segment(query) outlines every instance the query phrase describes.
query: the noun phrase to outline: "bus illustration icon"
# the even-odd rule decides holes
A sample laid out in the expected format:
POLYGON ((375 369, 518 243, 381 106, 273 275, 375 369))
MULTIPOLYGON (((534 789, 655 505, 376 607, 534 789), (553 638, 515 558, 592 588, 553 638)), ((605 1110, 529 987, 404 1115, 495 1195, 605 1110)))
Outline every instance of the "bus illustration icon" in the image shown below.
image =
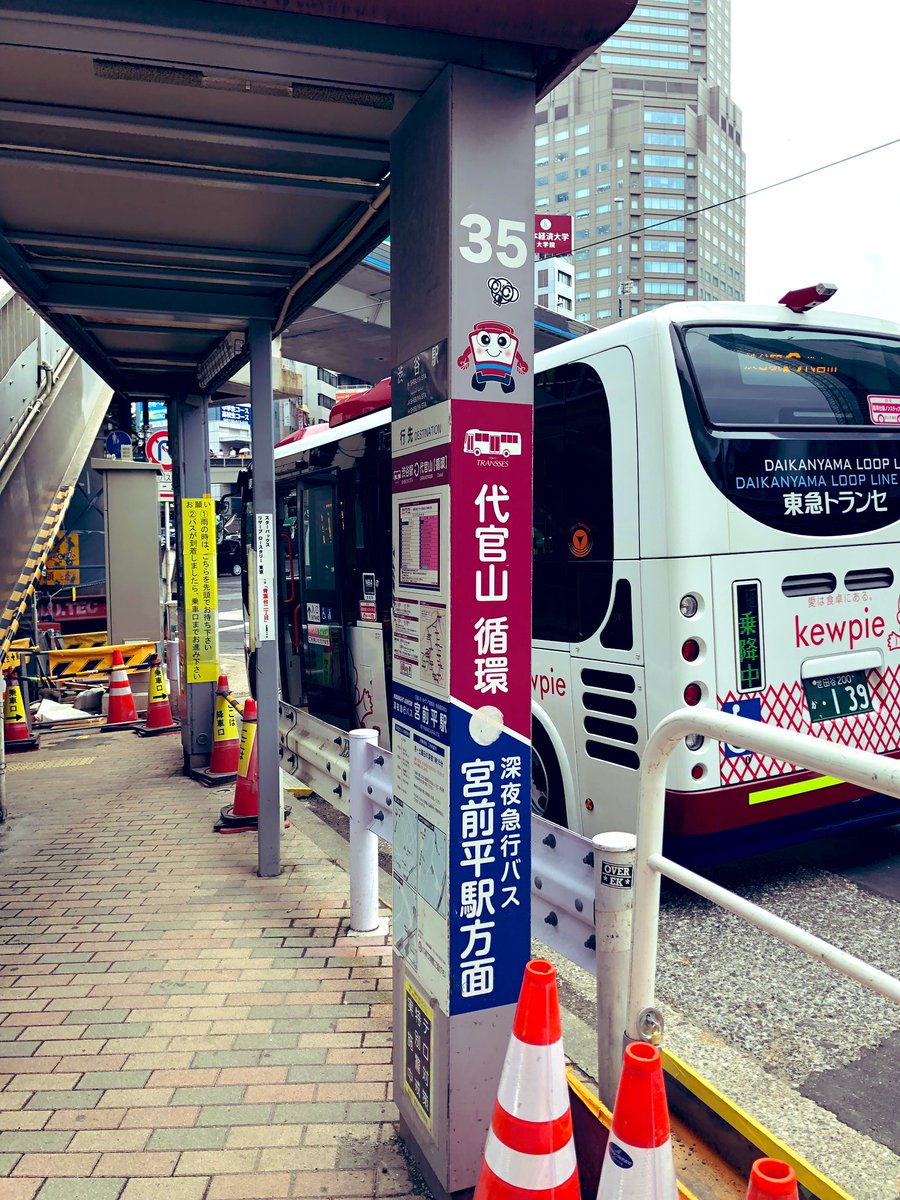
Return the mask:
POLYGON ((520 433, 505 433, 497 431, 470 429, 465 433, 464 452, 473 454, 477 456, 486 455, 499 455, 505 458, 521 455, 522 451, 522 439, 520 433))

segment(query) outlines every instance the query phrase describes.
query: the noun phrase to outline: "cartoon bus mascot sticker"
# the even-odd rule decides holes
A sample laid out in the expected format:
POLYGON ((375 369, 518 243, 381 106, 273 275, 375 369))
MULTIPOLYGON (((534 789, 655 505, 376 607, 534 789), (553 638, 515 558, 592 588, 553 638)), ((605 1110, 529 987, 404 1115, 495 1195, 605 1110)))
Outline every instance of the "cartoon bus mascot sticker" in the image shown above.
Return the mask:
POLYGON ((516 388, 513 376, 513 364, 520 375, 528 372, 528 365, 518 352, 518 339, 512 327, 497 321, 483 321, 476 324, 469 336, 469 348, 456 360, 459 368, 467 368, 471 357, 473 369, 471 385, 478 392, 483 391, 488 382, 499 382, 504 393, 510 393, 516 388))

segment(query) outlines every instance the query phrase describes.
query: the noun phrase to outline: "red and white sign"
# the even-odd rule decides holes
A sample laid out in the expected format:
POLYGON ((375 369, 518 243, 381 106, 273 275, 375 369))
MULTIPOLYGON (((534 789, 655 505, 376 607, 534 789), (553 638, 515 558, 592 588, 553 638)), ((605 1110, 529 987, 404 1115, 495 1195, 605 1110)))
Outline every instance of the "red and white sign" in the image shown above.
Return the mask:
POLYGON ((572 249, 572 234, 573 224, 571 215, 541 214, 535 216, 535 255, 548 255, 569 254, 572 249))
POLYGON ((171 471, 172 467, 172 462, 169 450, 169 435, 166 429, 156 431, 149 436, 146 443, 146 456, 148 461, 159 466, 164 470, 171 471))
POLYGON ((528 405, 461 400, 453 400, 454 440, 451 462, 451 495, 453 539, 453 619, 456 627, 451 646, 451 691, 453 699, 474 710, 492 705, 501 711, 505 727, 527 739, 530 735, 530 702, 527 683, 530 673, 530 611, 510 582, 528 579, 531 565, 532 449, 532 409, 528 405), (467 431, 486 428, 497 430, 499 436, 513 439, 520 452, 508 458, 498 454, 477 455, 464 451, 467 431))
POLYGON ((871 395, 867 397, 870 419, 874 424, 887 425, 900 425, 900 396, 877 396, 871 395))

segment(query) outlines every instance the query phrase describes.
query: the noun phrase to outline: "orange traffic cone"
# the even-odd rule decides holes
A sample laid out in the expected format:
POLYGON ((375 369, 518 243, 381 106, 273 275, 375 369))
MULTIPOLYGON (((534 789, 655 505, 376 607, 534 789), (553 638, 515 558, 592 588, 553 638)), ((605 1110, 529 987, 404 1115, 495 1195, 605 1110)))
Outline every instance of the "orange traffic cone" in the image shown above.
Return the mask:
POLYGON ((212 750, 208 766, 192 771, 192 777, 208 786, 220 786, 235 782, 238 770, 240 741, 235 710, 229 701, 230 689, 227 675, 221 673, 218 680, 212 732, 212 750))
POLYGON ((173 719, 160 657, 154 655, 150 665, 150 679, 147 710, 145 724, 135 730, 136 735, 144 737, 151 737, 178 731, 180 727, 173 719))
POLYGON ((109 695, 107 721, 105 725, 101 727, 104 732, 133 727, 137 723, 138 717, 134 699, 121 652, 116 649, 113 654, 113 661, 108 690, 109 695))
POLYGON ((32 751, 39 749, 39 738, 31 733, 28 722, 28 714, 22 696, 22 691, 17 673, 12 673, 7 679, 4 708, 4 744, 6 752, 32 751))
POLYGON ((484 1158, 474 1200, 581 1200, 564 1058, 555 968, 548 962, 533 959, 526 966, 516 1014, 498 1090, 498 1095, 484 1153, 484 1158))
POLYGON ((677 1200, 677 1186, 660 1049, 648 1043, 636 1042, 626 1047, 613 1115, 612 1127, 602 1165, 597 1200, 677 1200))
POLYGON ((762 1158, 755 1161, 752 1166, 747 1196, 747 1200, 769 1200, 774 1197, 783 1200, 798 1200, 798 1186, 795 1171, 790 1165, 776 1159, 762 1158))
POLYGON ((222 808, 219 820, 214 827, 216 832, 229 833, 258 828, 258 764, 256 740, 257 722, 257 710, 255 702, 251 697, 244 702, 239 758, 233 805, 222 808))

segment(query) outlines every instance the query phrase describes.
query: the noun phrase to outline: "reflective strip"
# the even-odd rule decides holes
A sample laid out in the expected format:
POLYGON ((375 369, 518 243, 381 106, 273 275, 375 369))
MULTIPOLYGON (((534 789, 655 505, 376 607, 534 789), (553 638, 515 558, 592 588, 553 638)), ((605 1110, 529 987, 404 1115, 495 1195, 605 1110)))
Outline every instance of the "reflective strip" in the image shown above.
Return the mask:
POLYGON ((759 790, 751 793, 748 798, 748 804, 753 805, 838 785, 843 782, 835 777, 822 776, 811 779, 778 787, 759 790))
POLYGON ((678 1200, 678 1195, 673 1154, 670 1139, 664 1145, 651 1149, 633 1147, 611 1133, 605 1153, 596 1200, 620 1200, 624 1196, 653 1200, 678 1200))
POLYGON ((495 1107, 492 1119, 492 1128, 499 1141, 511 1149, 530 1154, 548 1154, 560 1149, 569 1141, 573 1134, 572 1116, 569 1110, 559 1119, 533 1122, 522 1120, 508 1114, 499 1103, 495 1107))
POLYGON ((537 1122, 554 1121, 569 1111, 569 1097, 562 1039, 547 1047, 525 1043, 512 1034, 510 1041, 498 1089, 497 1101, 507 1113, 524 1121, 537 1122))
POLYGON ((543 1155, 525 1154, 508 1148, 499 1141, 491 1130, 488 1135, 485 1151, 485 1161, 493 1172, 502 1180, 511 1186, 533 1191, 558 1187, 567 1182, 576 1171, 576 1162, 574 1140, 570 1140, 566 1146, 554 1153, 543 1155))

